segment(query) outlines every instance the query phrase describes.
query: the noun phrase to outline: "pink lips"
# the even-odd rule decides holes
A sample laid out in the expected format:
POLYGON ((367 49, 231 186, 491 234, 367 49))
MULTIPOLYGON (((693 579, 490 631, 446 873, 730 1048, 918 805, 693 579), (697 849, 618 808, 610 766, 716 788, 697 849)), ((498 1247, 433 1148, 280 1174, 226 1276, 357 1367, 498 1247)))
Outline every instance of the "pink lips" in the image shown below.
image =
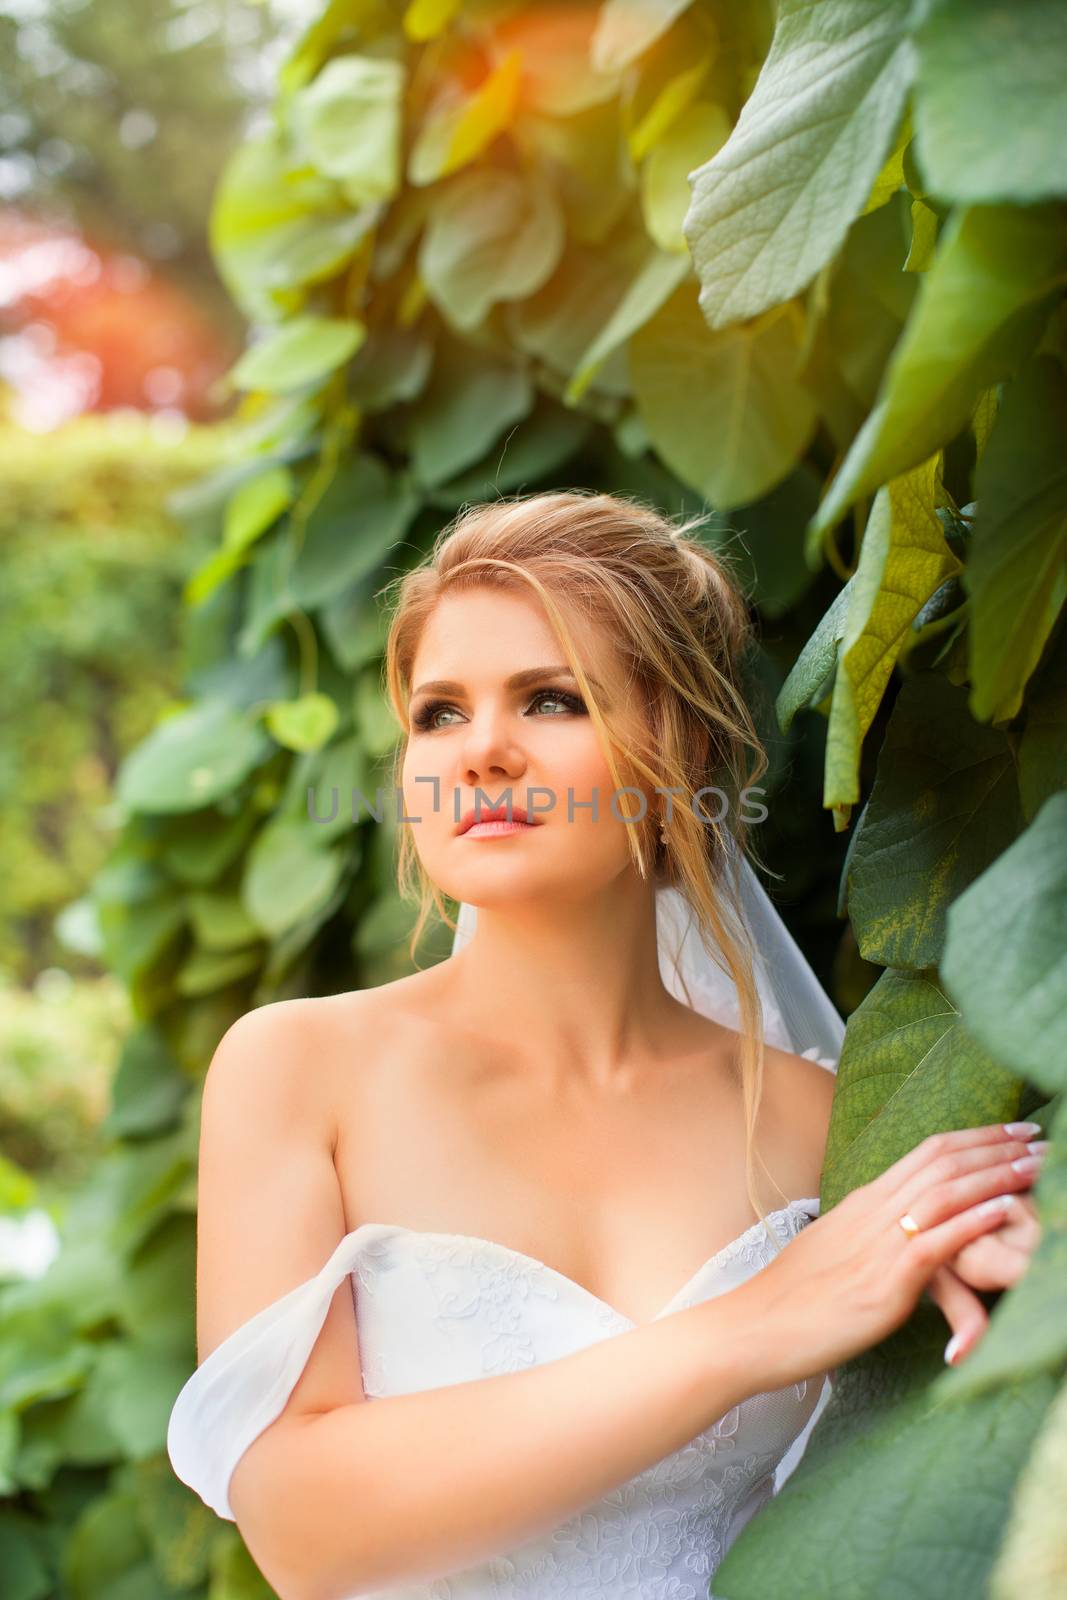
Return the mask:
POLYGON ((513 821, 495 821, 491 820, 474 824, 470 827, 464 830, 464 837, 492 837, 521 832, 531 831, 537 824, 513 821))
POLYGON ((458 835, 472 834, 476 836, 488 837, 525 830, 540 824, 529 818, 524 807, 512 805, 510 821, 506 805, 490 809, 483 806, 478 812, 472 808, 465 813, 456 830, 458 835))

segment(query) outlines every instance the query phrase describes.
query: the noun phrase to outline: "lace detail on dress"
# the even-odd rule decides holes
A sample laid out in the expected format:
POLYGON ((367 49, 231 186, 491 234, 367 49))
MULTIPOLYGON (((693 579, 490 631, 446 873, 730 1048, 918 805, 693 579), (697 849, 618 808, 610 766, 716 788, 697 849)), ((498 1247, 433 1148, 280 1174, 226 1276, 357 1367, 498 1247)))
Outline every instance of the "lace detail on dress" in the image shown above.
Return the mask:
POLYGON ((537 1358, 526 1311, 532 1297, 556 1302, 560 1292, 548 1268, 516 1253, 501 1251, 499 1259, 491 1246, 488 1252, 479 1240, 428 1234, 411 1234, 412 1253, 436 1296, 437 1309, 433 1317, 439 1329, 449 1337, 449 1321, 470 1322, 481 1328, 481 1371, 483 1375, 508 1373, 534 1364, 537 1358))
MULTIPOLYGON (((367 1222, 342 1239, 320 1272, 259 1312, 218 1346, 189 1379, 172 1408, 167 1448, 176 1471, 220 1515, 234 1520, 226 1493, 231 1473, 250 1442, 280 1413, 313 1347, 337 1287, 348 1277, 355 1307, 364 1389, 369 1401, 543 1364, 635 1327, 631 1320, 555 1269, 493 1241, 367 1222)), ((816 1384, 804 1381, 746 1399, 680 1448, 545 1534, 468 1569, 363 1596, 372 1600, 708 1600, 710 1579, 736 1535, 774 1492, 776 1470, 817 1411, 816 1384)), ((756 1224, 709 1258, 652 1321, 727 1291, 765 1266, 820 1209, 814 1199, 795 1201, 756 1224)))

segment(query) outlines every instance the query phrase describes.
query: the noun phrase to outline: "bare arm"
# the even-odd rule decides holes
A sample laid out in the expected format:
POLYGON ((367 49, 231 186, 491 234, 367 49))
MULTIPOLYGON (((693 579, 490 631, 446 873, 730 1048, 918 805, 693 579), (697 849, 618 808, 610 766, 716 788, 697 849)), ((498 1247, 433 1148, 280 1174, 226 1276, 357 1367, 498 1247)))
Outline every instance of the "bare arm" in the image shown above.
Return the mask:
MULTIPOLYGON (((253 1440, 231 1472, 229 1504, 250 1551, 283 1600, 341 1600, 375 1588, 442 1575, 523 1543, 683 1445, 762 1384, 758 1339, 729 1294, 528 1370, 366 1402, 349 1277, 335 1293, 318 1339, 280 1415, 253 1440)), ((261 1008, 240 1019, 220 1045, 205 1082, 201 1123, 198 1224, 198 1344, 200 1361, 258 1310, 317 1273, 348 1229, 332 1155, 333 1135, 313 1086, 318 1016, 313 1003, 293 1001, 261 1008)))
POLYGON ((278 1571, 293 1575, 282 1600, 340 1600, 392 1584, 425 1580, 472 1565, 548 1530, 692 1439, 761 1385, 752 1326, 734 1311, 735 1292, 594 1344, 569 1356, 518 1372, 338 1408, 295 1424, 263 1464, 263 1498, 251 1513, 250 1549, 257 1551, 256 1531, 276 1555, 278 1571))

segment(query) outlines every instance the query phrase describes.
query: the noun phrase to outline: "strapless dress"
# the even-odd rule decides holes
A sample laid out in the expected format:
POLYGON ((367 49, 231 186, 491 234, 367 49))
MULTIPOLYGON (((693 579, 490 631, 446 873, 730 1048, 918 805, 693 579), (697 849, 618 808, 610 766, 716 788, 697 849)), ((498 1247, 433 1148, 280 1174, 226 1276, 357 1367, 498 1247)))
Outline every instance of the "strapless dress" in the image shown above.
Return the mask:
MULTIPOLYGON (((558 1359, 637 1326, 629 1318, 554 1268, 507 1246, 476 1237, 366 1221, 342 1239, 318 1273, 259 1311, 218 1345, 184 1383, 170 1414, 166 1447, 174 1470, 222 1519, 235 1520, 228 1498, 229 1477, 248 1446, 281 1412, 315 1344, 338 1285, 348 1276, 356 1315, 363 1386, 368 1401, 515 1371, 558 1359)), ((733 1540, 792 1472, 831 1390, 829 1373, 747 1398, 690 1441, 550 1531, 471 1567, 362 1594, 364 1600, 708 1600, 710 1580, 733 1540)), ((704 1262, 652 1320, 726 1293, 766 1265, 819 1211, 819 1199, 806 1197, 768 1214, 773 1243, 759 1221, 704 1262)))

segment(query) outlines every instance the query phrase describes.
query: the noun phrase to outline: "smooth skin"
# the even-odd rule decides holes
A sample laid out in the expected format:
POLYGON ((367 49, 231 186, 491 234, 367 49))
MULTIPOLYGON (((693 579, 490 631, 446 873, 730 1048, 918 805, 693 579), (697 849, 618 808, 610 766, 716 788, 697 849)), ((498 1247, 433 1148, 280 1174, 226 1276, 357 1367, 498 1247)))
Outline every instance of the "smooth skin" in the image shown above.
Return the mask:
MULTIPOLYGON (((427 872, 447 893, 478 904, 479 936, 446 964, 369 992, 267 1005, 240 1018, 221 1041, 206 1078, 201 1122, 197 1313, 200 1360, 256 1311, 317 1272, 343 1236, 363 1220, 386 1220, 512 1242, 631 1315, 638 1325, 559 1360, 513 1373, 365 1403, 350 1279, 340 1286, 306 1367, 279 1417, 248 1447, 231 1476, 230 1501, 250 1551, 283 1600, 332 1600, 458 1570, 547 1530, 692 1439, 746 1397, 821 1374, 894 1332, 927 1289, 965 1328, 972 1289, 1013 1282, 986 1242, 1020 1224, 975 1208, 982 1199, 1010 1193, 1017 1211, 1034 1177, 1010 1167, 1027 1143, 994 1126, 935 1135, 804 1229, 776 1259, 732 1292, 650 1321, 714 1242, 732 1240, 750 1222, 728 1096, 729 1034, 677 1003, 659 982, 651 885, 634 872, 622 824, 605 804, 614 786, 589 715, 507 679, 517 670, 559 662, 559 649, 538 605, 521 597, 481 590, 441 602, 421 639, 413 681, 452 679, 446 707, 411 735, 403 798, 427 872), (457 837, 452 806, 429 812, 427 774, 471 805, 477 786, 526 804, 525 785, 549 785, 564 804, 528 833, 481 841, 457 837), (455 1156, 455 1138, 472 1137, 488 1104, 497 1118, 479 1172, 455 1156), (514 1139, 516 1202, 492 1183, 496 1130, 514 1139), (433 1024, 441 1039, 466 1043, 473 1062, 444 1049, 431 1073, 415 1049, 433 1024), (599 786, 602 813, 565 811, 567 785, 579 800, 599 786), (417 1159, 397 1179, 396 1160, 419 1137, 417 1159), (910 1240, 896 1222, 908 1210, 925 1230, 910 1240)), ((817 1194, 834 1078, 804 1059, 768 1049, 767 1162, 787 1196, 817 1194)), ((610 699, 641 715, 607 642, 582 640, 610 699)), ((1027 1246, 1002 1246, 1017 1263, 1027 1246)))

